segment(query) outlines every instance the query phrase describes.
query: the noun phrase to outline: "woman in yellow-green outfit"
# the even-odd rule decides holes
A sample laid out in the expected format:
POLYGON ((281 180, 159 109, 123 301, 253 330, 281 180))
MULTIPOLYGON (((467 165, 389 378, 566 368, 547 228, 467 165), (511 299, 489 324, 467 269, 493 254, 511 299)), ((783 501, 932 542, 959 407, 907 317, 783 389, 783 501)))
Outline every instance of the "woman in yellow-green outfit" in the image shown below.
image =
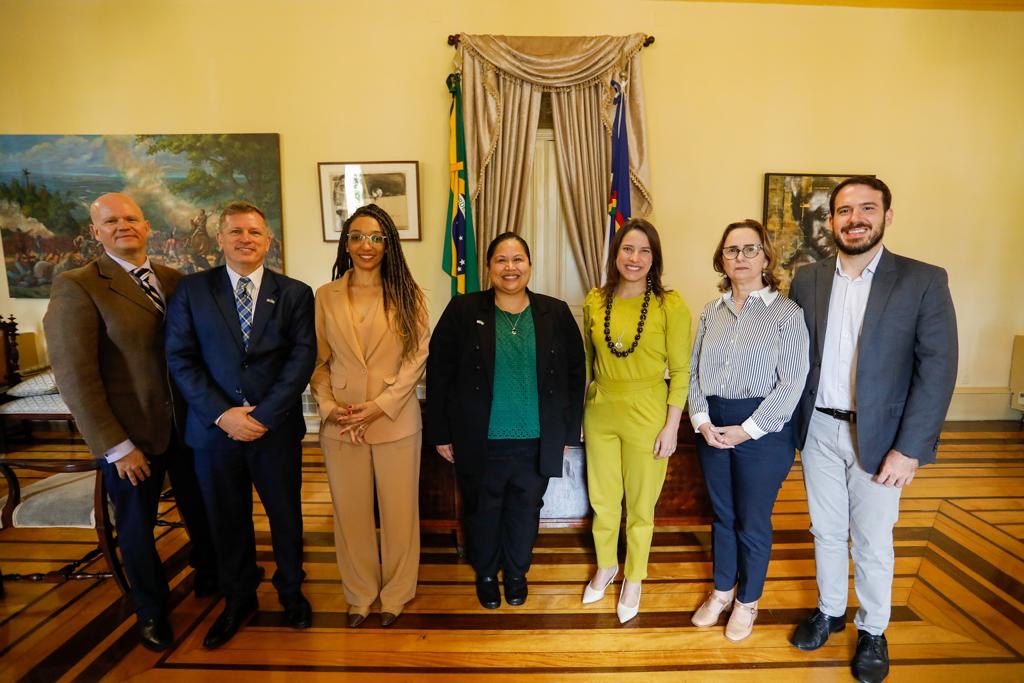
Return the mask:
POLYGON ((584 302, 584 334, 589 384, 584 415, 584 430, 589 498, 594 511, 593 530, 599 568, 584 590, 583 604, 599 601, 618 573, 617 544, 624 497, 626 502, 626 550, 625 573, 616 612, 622 624, 638 614, 642 581, 645 577, 654 526, 654 510, 666 475, 668 460, 676 448, 678 428, 688 392, 691 318, 688 308, 679 293, 665 290, 661 282, 663 262, 659 237, 653 225, 642 219, 630 219, 619 229, 610 245, 605 286, 590 291, 584 302))

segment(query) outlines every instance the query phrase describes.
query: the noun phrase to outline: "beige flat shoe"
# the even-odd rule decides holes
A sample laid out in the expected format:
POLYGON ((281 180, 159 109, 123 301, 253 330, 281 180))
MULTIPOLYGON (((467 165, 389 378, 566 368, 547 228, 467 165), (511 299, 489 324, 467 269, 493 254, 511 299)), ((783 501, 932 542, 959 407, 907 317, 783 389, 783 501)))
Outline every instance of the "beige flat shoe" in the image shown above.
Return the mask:
POLYGON ((723 611, 727 611, 732 608, 733 598, 733 591, 729 591, 729 597, 725 598, 719 597, 713 589, 705 601, 694 613, 691 619, 692 624, 699 627, 706 627, 716 625, 723 611))
POLYGON ((757 617, 758 611, 756 604, 746 605, 736 601, 725 631, 725 637, 734 642, 738 642, 743 640, 751 634, 754 623, 757 617))

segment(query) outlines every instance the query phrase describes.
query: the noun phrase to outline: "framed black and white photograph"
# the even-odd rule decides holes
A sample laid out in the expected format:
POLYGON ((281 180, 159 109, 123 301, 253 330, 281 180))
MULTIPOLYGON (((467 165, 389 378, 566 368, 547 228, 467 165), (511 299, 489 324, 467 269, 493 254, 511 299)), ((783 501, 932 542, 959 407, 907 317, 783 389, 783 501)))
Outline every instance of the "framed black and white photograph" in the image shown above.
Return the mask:
POLYGON ((367 204, 376 204, 385 210, 394 220, 401 240, 421 240, 418 192, 418 161, 387 161, 383 162, 319 162, 318 169, 324 242, 336 242, 340 240, 343 224, 356 209, 367 204))
POLYGON ((788 292, 789 286, 796 269, 802 265, 836 255, 836 249, 829 224, 829 196, 836 185, 855 174, 765 173, 764 189, 763 224, 771 236, 778 258, 773 271, 779 278, 783 291, 788 292))

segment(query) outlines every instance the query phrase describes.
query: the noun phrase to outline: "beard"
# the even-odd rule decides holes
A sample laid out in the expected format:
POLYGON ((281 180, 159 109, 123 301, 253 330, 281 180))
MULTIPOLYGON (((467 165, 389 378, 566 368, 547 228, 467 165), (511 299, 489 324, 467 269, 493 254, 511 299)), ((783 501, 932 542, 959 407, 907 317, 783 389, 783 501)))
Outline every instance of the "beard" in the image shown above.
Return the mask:
POLYGON ((842 238, 842 231, 835 238, 835 244, 838 250, 844 254, 851 256, 866 253, 876 246, 884 237, 885 227, 884 221, 878 228, 877 232, 871 232, 874 227, 870 223, 860 222, 849 226, 844 230, 848 230, 852 228, 863 227, 869 230, 868 237, 863 243, 852 245, 845 243, 842 238))

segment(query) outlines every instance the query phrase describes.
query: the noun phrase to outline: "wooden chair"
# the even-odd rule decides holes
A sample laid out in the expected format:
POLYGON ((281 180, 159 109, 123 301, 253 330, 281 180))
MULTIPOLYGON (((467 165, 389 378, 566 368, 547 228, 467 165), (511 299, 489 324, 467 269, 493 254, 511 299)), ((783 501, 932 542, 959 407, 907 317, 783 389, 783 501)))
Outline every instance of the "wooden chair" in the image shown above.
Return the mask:
MULTIPOLYGON (((60 460, 39 458, 25 459, 9 459, 0 454, 0 471, 6 481, 8 492, 6 498, 0 500, 0 528, 27 527, 31 528, 84 527, 95 528, 99 546, 81 559, 51 572, 26 575, 0 575, 0 595, 3 595, 3 579, 21 579, 52 582, 91 578, 113 578, 123 593, 128 593, 128 583, 116 549, 113 523, 107 502, 106 487, 99 465, 94 459, 60 460), (17 475, 18 469, 48 472, 50 476, 22 488, 17 475), (103 554, 110 571, 89 573, 78 571, 81 566, 103 554)), ((6 320, 0 317, 0 386, 3 391, 21 381, 17 343, 17 324, 13 315, 6 320)), ((48 413, 10 416, 27 419, 70 419, 70 415, 55 417, 48 413)), ((6 453, 4 422, 0 421, 0 440, 6 453)))
POLYGON ((92 458, 75 460, 33 459, 18 459, 0 458, 0 469, 7 483, 8 494, 0 512, 0 527, 5 528, 48 528, 93 527, 97 533, 98 546, 79 560, 49 572, 25 575, 15 574, 4 576, 0 580, 0 587, 3 580, 28 580, 58 583, 70 580, 113 578, 122 592, 128 594, 129 587, 116 547, 113 522, 107 500, 106 486, 98 462, 92 458), (53 473, 49 476, 22 488, 17 475, 18 468, 53 473), (104 556, 109 572, 80 572, 80 567, 100 556, 104 556))

